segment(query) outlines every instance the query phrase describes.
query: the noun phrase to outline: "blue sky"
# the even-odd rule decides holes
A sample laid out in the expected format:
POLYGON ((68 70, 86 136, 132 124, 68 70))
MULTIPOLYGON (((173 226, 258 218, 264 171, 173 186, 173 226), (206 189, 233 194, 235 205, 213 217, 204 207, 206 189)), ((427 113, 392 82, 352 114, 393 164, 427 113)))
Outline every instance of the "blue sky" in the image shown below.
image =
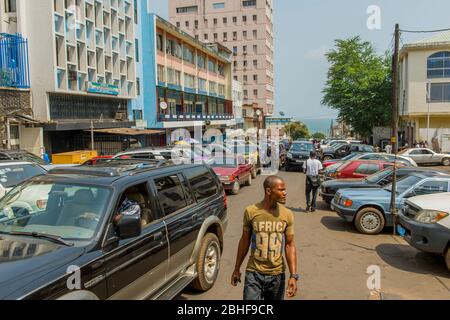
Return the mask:
MULTIPOLYGON (((324 0, 274 0, 275 66, 275 108, 276 112, 284 111, 287 115, 304 120, 313 119, 328 119, 337 115, 335 111, 321 105, 322 96, 321 92, 325 82, 328 65, 323 53, 333 47, 334 39, 343 39, 359 35, 365 40, 372 42, 380 53, 385 52, 391 45, 395 23, 399 23, 401 28, 407 30, 429 30, 450 28, 450 0, 444 0, 324 0), (369 30, 367 26, 368 17, 367 10, 370 5, 377 5, 381 10, 381 30, 369 30)), ((148 0, 155 13, 167 19, 168 15, 168 0, 148 0)), ((432 35, 421 34, 417 35, 403 34, 401 42, 406 43, 428 37, 432 35)))

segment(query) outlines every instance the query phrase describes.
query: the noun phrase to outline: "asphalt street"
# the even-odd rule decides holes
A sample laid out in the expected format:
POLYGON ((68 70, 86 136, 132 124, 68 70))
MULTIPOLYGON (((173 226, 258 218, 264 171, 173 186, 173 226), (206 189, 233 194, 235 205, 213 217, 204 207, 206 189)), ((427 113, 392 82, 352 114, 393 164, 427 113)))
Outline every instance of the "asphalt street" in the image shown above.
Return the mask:
MULTIPOLYGON (((288 199, 287 206, 294 212, 299 271, 302 277, 299 283, 299 293, 295 299, 303 300, 314 299, 352 300, 381 299, 391 300, 404 299, 450 299, 450 275, 445 266, 443 257, 420 252, 408 245, 402 238, 392 235, 393 229, 388 227, 381 235, 371 236, 359 234, 353 226, 340 218, 319 199, 319 210, 314 213, 304 213, 305 197, 304 190, 305 176, 299 173, 281 171, 279 175, 286 180, 288 191, 288 199), (372 266, 380 267, 381 275, 381 292, 375 296, 367 286, 369 275, 367 271, 372 266)), ((243 284, 236 287, 230 286, 230 280, 234 267, 237 248, 242 230, 243 212, 247 206, 263 200, 263 176, 259 176, 252 186, 243 188, 238 196, 229 196, 228 201, 229 226, 225 235, 224 248, 219 276, 215 285, 210 291, 200 294, 187 288, 176 298, 182 300, 242 300, 243 284)), ((245 272, 245 262, 240 271, 245 272)))

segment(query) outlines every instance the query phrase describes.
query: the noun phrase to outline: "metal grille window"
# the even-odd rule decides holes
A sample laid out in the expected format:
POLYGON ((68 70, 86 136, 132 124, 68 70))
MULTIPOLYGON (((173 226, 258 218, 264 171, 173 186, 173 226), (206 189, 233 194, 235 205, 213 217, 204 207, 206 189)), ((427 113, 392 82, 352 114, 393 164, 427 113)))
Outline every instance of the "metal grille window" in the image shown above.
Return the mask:
POLYGON ((198 6, 188 6, 186 7, 180 7, 176 9, 177 13, 185 13, 196 12, 194 13, 198 12, 198 6))
POLYGON ((427 69, 428 79, 435 78, 450 78, 450 52, 439 52, 432 55, 428 58, 427 65, 427 69))
POLYGON ((16 0, 5 0, 5 12, 8 13, 13 13, 17 11, 16 8, 16 0))
POLYGON ((244 0, 243 3, 243 7, 247 7, 256 6, 256 0, 244 0))

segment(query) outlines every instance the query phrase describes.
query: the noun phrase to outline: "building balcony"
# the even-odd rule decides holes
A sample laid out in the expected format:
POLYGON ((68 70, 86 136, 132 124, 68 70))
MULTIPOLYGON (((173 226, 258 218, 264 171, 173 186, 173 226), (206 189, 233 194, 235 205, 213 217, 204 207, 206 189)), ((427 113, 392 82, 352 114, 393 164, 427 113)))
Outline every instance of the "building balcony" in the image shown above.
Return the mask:
POLYGON ((214 114, 192 113, 178 113, 176 114, 159 114, 159 121, 161 122, 186 121, 208 121, 229 120, 233 120, 235 115, 231 114, 214 114))
POLYGON ((30 87, 29 62, 28 57, 28 41, 19 34, 10 34, 0 33, 0 87, 5 87, 23 89, 29 89, 30 87))

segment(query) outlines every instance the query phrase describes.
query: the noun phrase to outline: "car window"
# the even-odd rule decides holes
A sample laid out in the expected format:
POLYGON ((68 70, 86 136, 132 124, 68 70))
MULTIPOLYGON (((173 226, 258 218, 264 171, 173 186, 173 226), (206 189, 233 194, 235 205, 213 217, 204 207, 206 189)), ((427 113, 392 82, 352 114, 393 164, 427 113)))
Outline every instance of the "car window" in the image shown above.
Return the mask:
POLYGON ((28 161, 36 163, 42 165, 47 165, 47 162, 35 155, 27 152, 22 152, 24 153, 20 153, 12 154, 11 157, 12 159, 22 161, 28 161))
POLYGON ((199 167, 188 170, 185 174, 190 184, 194 194, 198 202, 209 198, 217 194, 218 191, 216 181, 212 175, 210 171, 203 167, 199 167))
POLYGON ((367 172, 367 170, 368 164, 361 164, 355 169, 354 173, 357 174, 366 174, 367 172))
POLYGON ((416 195, 426 195, 430 194, 447 192, 448 188, 448 181, 428 181, 417 187, 414 191, 416 195))
POLYGON ((151 199, 148 188, 147 183, 141 183, 141 184, 129 187, 125 190, 121 196, 119 203, 119 208, 115 211, 118 215, 123 207, 133 205, 138 205, 140 214, 141 215, 142 225, 144 227, 148 225, 156 219, 152 209, 151 199))
POLYGON ((181 182, 177 174, 162 177, 154 180, 158 198, 163 211, 166 216, 171 214, 187 206, 187 204, 181 182))
POLYGON ((421 150, 413 150, 408 154, 413 155, 421 155, 422 154, 421 150))
POLYGON ((373 174, 379 171, 379 168, 378 164, 360 164, 356 170, 355 169, 355 173, 369 175, 373 174))
POLYGON ((362 148, 362 152, 373 152, 373 148, 369 146, 363 146, 362 148))
POLYGON ((0 167, 0 184, 5 188, 11 188, 28 179, 35 176, 45 174, 46 172, 45 170, 35 165, 27 164, 29 165, 15 165, 0 167))
POLYGON ((424 149, 423 151, 422 149, 422 154, 425 155, 430 155, 433 153, 431 151, 424 149))
POLYGON ((384 160, 384 156, 383 155, 375 154, 368 154, 364 156, 359 159, 366 160, 384 160))

